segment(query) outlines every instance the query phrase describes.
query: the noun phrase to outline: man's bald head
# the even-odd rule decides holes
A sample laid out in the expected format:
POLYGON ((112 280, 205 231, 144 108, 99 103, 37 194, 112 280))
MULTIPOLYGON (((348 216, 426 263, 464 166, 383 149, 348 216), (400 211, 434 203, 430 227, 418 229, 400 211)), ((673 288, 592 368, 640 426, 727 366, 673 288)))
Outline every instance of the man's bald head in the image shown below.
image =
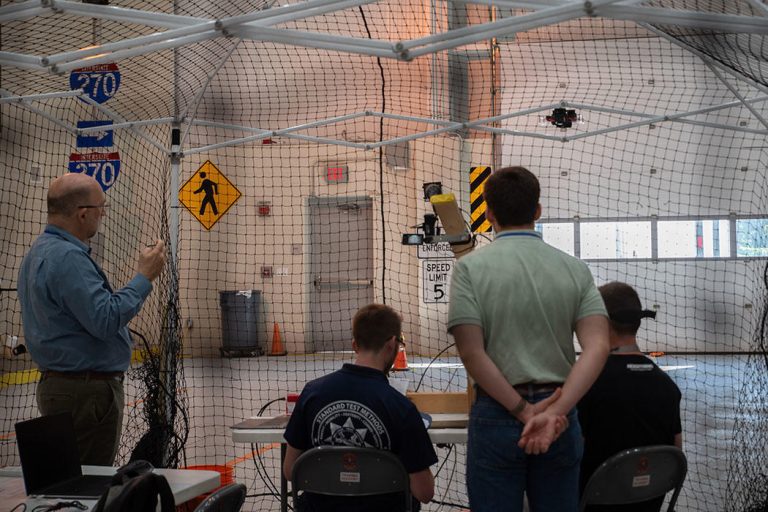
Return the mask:
POLYGON ((48 190, 47 201, 48 215, 61 216, 70 216, 76 212, 78 206, 93 203, 95 198, 100 197, 102 193, 101 188, 98 183, 93 177, 80 173, 68 173, 53 180, 48 190))

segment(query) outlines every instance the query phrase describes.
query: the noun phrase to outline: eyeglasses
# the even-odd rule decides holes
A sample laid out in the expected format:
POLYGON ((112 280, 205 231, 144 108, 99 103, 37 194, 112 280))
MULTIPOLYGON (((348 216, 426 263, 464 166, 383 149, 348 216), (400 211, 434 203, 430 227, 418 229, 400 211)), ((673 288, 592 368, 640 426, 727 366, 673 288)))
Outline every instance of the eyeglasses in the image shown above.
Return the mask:
POLYGON ((86 208, 91 209, 93 208, 108 209, 110 204, 106 203, 102 205, 80 205, 76 207, 79 208, 86 208))

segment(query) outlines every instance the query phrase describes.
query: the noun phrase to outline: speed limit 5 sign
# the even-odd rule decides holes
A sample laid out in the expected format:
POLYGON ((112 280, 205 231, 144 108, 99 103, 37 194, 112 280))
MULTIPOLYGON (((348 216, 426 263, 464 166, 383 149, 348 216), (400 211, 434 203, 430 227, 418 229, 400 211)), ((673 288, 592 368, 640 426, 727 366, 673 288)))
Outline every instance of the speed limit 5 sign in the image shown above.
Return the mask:
POLYGON ((448 303, 448 290, 450 279, 454 264, 454 260, 439 260, 432 259, 428 260, 422 260, 423 298, 423 303, 448 303))

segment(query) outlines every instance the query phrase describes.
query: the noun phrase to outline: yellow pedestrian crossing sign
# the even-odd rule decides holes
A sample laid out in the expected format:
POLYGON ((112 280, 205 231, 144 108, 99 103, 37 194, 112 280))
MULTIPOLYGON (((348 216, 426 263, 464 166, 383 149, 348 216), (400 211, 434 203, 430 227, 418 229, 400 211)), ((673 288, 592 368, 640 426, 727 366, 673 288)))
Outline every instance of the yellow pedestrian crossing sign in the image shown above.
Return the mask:
POLYGON ((240 198, 241 193, 219 170, 212 162, 206 161, 186 183, 179 189, 179 200, 206 229, 210 230, 216 222, 222 218, 233 204, 240 198))

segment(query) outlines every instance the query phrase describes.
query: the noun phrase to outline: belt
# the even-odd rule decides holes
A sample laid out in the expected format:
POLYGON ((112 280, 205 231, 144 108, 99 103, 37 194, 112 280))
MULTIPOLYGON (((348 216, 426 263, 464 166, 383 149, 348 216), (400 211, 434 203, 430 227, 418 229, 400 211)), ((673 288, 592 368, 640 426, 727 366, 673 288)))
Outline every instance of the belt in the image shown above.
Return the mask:
POLYGON ((111 372, 91 371, 67 372, 62 372, 50 370, 41 370, 42 378, 55 377, 70 379, 95 380, 116 380, 123 381, 124 377, 124 372, 120 371, 111 372))
MULTIPOLYGON (((524 398, 528 398, 540 393, 553 392, 559 387, 563 387, 563 383, 524 383, 522 384, 518 384, 513 386, 516 391, 524 398)), ((491 398, 489 394, 485 392, 482 388, 476 385, 476 392, 477 396, 485 396, 491 398)))

